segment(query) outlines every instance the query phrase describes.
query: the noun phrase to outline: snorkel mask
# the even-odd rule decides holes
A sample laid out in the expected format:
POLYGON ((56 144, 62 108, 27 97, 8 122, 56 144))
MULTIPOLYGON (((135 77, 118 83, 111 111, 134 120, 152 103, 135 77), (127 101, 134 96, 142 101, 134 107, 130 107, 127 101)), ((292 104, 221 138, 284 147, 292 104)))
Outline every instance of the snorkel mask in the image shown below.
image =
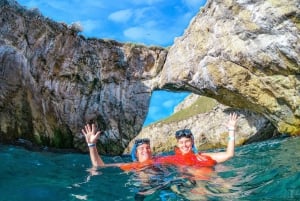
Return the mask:
POLYGON ((192 144, 193 142, 192 149, 195 154, 199 153, 198 152, 198 151, 196 147, 195 148, 194 137, 190 129, 184 129, 176 131, 175 136, 177 140, 183 137, 190 138, 192 139, 192 144))
POLYGON ((133 161, 137 161, 136 153, 137 149, 137 147, 143 144, 149 144, 150 146, 150 139, 148 138, 141 138, 143 139, 139 139, 135 140, 135 142, 132 148, 131 152, 131 156, 133 161))

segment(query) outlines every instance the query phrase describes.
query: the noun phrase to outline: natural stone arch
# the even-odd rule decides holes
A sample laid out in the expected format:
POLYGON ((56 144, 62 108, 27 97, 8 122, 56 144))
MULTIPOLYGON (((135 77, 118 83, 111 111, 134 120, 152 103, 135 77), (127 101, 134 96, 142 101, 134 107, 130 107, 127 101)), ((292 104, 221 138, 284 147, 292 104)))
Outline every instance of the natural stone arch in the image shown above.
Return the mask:
MULTIPOLYGON (((18 119, 28 119, 31 123, 26 127, 15 125, 16 136, 20 136, 28 128, 33 128, 34 138, 49 139, 51 143, 56 142, 55 135, 59 136, 59 147, 64 147, 65 136, 73 142, 72 146, 77 149, 86 150, 86 145, 79 131, 87 121, 94 121, 107 132, 100 141, 100 147, 108 147, 100 153, 119 154, 140 130, 146 115, 152 90, 158 89, 184 90, 214 98, 225 105, 257 112, 267 118, 282 133, 298 135, 300 128, 299 68, 300 62, 299 34, 300 10, 299 0, 263 1, 231 1, 209 0, 206 5, 193 20, 183 36, 177 39, 170 49, 132 44, 124 44, 109 40, 88 39, 78 34, 78 30, 44 17, 36 10, 27 10, 14 1, 0 0, 0 55, 12 49, 25 60, 23 68, 13 67, 15 78, 21 78, 8 87, 21 87, 24 93, 16 104, 23 105, 27 112, 19 114, 18 119)), ((4 94, 8 82, 3 79, 1 85, 0 103, 3 107, 0 111, 1 121, 8 123, 0 125, 1 140, 9 136, 8 128, 12 126, 8 120, 16 113, 14 107, 5 107, 16 99, 16 94, 4 94)), ((5 70, 11 65, 4 61, 0 73, 10 79, 14 74, 5 74, 5 70)))

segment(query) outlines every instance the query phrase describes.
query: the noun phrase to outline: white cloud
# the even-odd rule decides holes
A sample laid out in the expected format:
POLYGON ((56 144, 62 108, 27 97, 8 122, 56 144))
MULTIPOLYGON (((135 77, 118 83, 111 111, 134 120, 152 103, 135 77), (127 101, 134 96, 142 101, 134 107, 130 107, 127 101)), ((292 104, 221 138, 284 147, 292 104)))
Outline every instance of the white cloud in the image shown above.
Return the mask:
POLYGON ((149 114, 152 116, 157 115, 155 114, 159 113, 160 108, 156 106, 152 106, 150 107, 149 108, 149 114))
MULTIPOLYGON (((158 11, 157 11, 155 7, 142 7, 144 8, 135 9, 134 12, 134 21, 137 23, 143 23, 150 20, 157 19, 163 16, 160 16, 158 11)), ((160 19, 158 20, 162 20, 164 19, 160 19)))
POLYGON ((162 103, 163 107, 167 108, 167 109, 172 111, 174 106, 176 105, 176 101, 172 100, 168 100, 164 102, 163 101, 163 105, 162 103))
POLYGON ((124 9, 126 10, 121 10, 113 13, 108 16, 108 19, 115 22, 119 22, 124 23, 128 21, 132 16, 133 14, 131 9, 124 9))
POLYGON ((139 27, 133 27, 129 28, 124 31, 124 35, 129 38, 131 39, 135 39, 139 40, 145 37, 145 30, 143 28, 139 27))
POLYGON ((170 38, 170 34, 174 34, 172 33, 168 33, 168 31, 156 29, 155 28, 143 27, 132 27, 127 29, 123 32, 125 37, 129 39, 128 40, 136 42, 142 41, 146 44, 150 45, 161 44, 169 44, 174 40, 172 39, 174 38, 170 38))
POLYGON ((83 31, 88 34, 92 33, 95 30, 100 27, 100 22, 95 20, 83 20, 85 21, 80 21, 80 23, 83 27, 83 31))
POLYGON ((157 106, 150 106, 148 112, 149 110, 148 114, 148 118, 149 117, 151 121, 164 118, 167 116, 165 112, 162 111, 161 107, 157 106))
POLYGON ((144 24, 145 27, 150 28, 155 27, 157 24, 157 22, 153 20, 146 22, 144 24))
POLYGON ((48 6, 54 9, 59 10, 66 12, 72 12, 70 11, 69 10, 70 6, 70 2, 66 1, 61 1, 57 0, 59 1, 51 0, 53 1, 47 1, 47 3, 43 3, 47 5, 45 6, 48 6))

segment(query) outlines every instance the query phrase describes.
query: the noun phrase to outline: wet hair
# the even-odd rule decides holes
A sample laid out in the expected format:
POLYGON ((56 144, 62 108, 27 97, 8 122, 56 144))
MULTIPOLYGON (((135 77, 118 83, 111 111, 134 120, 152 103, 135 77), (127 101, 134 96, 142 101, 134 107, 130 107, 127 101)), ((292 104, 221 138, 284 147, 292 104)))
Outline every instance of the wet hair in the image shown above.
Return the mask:
POLYGON ((192 138, 193 136, 193 135, 190 129, 182 129, 177 131, 176 130, 175 136, 177 140, 183 137, 192 138))
POLYGON ((147 144, 150 145, 150 139, 148 138, 143 138, 141 139, 136 139, 131 151, 131 156, 133 161, 138 161, 137 158, 136 153, 138 145, 139 146, 143 144, 147 144))
POLYGON ((190 129, 183 129, 179 130, 175 132, 175 136, 177 140, 181 139, 182 137, 191 138, 193 145, 192 144, 192 149, 195 154, 199 152, 198 151, 195 145, 194 141, 194 137, 190 129))

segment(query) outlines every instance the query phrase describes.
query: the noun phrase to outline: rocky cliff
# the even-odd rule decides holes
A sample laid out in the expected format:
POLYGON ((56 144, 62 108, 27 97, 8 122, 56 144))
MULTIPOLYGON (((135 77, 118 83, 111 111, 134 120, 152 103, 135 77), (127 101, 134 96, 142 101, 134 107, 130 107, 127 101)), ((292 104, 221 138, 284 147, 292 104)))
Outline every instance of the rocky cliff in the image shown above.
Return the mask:
POLYGON ((21 7, 13 0, 0 0, 0 141, 10 143, 20 137, 42 145, 58 147, 72 147, 83 150, 87 149, 79 131, 86 122, 95 122, 104 132, 100 140, 99 147, 100 153, 120 154, 141 129, 148 109, 151 92, 155 89, 188 90, 194 93, 212 97, 224 104, 236 108, 243 108, 265 116, 281 132, 295 135, 300 133, 299 80, 300 46, 299 36, 300 22, 300 4, 299 0, 258 1, 236 0, 208 0, 207 4, 192 21, 182 37, 178 38, 169 51, 160 47, 147 47, 142 45, 124 44, 115 41, 96 39, 87 39, 79 34, 79 29, 75 26, 68 26, 63 23, 58 23, 42 16, 37 9, 27 10, 21 7))
POLYGON ((259 1, 241 0, 208 0, 206 5, 192 21, 182 37, 178 38, 170 49, 159 80, 160 87, 167 87, 173 90, 189 90, 194 93, 212 97, 224 104, 237 108, 245 108, 265 116, 276 126, 281 133, 300 135, 300 84, 299 79, 300 67, 300 0, 259 1))
POLYGON ((44 17, 36 10, 26 10, 13 1, 0 0, 0 7, 0 112, 0 141, 11 143, 17 139, 22 138, 45 146, 63 148, 74 147, 85 151, 86 146, 80 132, 86 122, 94 122, 105 132, 101 137, 99 145, 100 153, 121 153, 128 143, 140 130, 147 113, 152 90, 148 82, 156 76, 163 66, 168 51, 159 47, 146 47, 141 45, 125 44, 107 40, 87 39, 82 36, 78 35, 76 27, 68 27, 62 23, 58 23, 44 17))
POLYGON ((194 136, 195 144, 198 150, 205 150, 226 147, 228 142, 228 132, 225 124, 228 120, 229 114, 234 112, 238 114, 239 118, 236 130, 236 137, 235 144, 238 146, 275 137, 279 135, 272 123, 262 115, 243 109, 232 108, 221 104, 215 100, 207 97, 200 96, 195 94, 191 94, 180 104, 175 108, 174 113, 169 117, 143 128, 137 137, 130 142, 124 153, 129 153, 136 138, 147 138, 151 139, 151 146, 154 153, 157 154, 164 152, 172 151, 177 144, 175 136, 175 131, 185 128, 191 129, 194 136))

